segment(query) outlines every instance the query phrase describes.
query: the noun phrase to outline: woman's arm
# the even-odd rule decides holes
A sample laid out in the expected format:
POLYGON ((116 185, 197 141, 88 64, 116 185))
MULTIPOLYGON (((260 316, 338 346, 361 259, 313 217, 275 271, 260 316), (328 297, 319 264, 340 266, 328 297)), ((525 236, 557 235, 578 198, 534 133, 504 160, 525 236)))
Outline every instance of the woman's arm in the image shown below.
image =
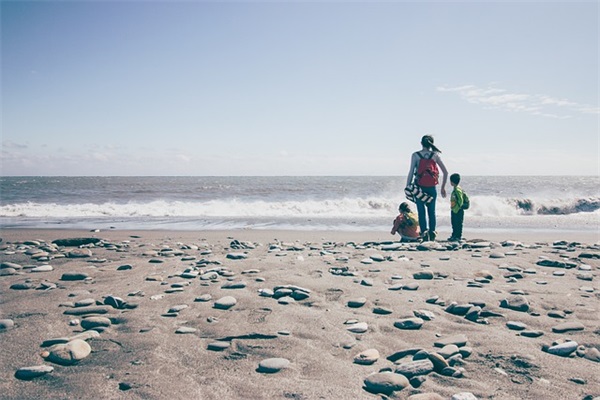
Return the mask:
POLYGON ((413 153, 411 157, 410 168, 408 173, 406 187, 408 187, 411 183, 412 182, 415 171, 417 161, 417 157, 415 153, 413 153))
POLYGON ((436 153, 437 159, 436 161, 442 171, 443 175, 442 181, 441 190, 442 197, 446 198, 446 192, 445 188, 447 181, 448 172, 447 169, 438 153, 436 153))

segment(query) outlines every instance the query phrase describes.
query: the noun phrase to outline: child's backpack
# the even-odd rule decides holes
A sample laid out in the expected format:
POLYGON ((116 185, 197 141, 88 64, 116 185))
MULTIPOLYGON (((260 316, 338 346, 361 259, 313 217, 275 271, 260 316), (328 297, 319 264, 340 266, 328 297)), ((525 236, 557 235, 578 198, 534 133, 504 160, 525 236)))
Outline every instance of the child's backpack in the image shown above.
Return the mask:
POLYGON ((424 187, 434 187, 438 184, 439 174, 437 164, 432 158, 435 153, 431 152, 428 157, 423 157, 422 153, 416 152, 420 159, 417 170, 417 185, 424 187))
POLYGON ((466 192, 463 189, 463 203, 461 208, 464 210, 465 210, 469 209, 470 205, 470 200, 466 192))

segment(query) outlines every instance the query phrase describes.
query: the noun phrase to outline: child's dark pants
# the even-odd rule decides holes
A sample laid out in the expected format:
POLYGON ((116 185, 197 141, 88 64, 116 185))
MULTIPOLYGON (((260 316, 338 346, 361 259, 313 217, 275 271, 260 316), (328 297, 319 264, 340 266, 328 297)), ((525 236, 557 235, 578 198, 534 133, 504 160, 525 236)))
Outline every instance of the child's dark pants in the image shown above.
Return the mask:
POLYGON ((458 239, 462 238, 462 234, 464 217, 464 210, 460 209, 457 213, 451 212, 452 237, 458 239))

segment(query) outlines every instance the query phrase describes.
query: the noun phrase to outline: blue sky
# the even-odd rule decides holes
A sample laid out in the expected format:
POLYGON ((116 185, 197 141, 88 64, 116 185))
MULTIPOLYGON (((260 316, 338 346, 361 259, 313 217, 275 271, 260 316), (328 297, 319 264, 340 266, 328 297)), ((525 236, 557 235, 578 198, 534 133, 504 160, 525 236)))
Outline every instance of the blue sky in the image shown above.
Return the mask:
POLYGON ((432 133, 449 170, 469 175, 599 175, 599 2, 341 2, 271 2, 19 1, 1 1, 2 131, 1 175, 406 175, 411 152, 419 149, 420 136, 432 133))

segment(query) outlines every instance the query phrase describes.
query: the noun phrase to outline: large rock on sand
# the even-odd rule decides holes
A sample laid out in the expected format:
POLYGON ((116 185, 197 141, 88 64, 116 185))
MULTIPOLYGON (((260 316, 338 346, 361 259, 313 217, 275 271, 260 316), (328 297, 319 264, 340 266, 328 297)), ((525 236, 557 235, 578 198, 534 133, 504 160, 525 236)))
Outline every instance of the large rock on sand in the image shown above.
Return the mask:
POLYGON ((91 348, 89 344, 83 340, 79 339, 75 339, 65 344, 58 344, 50 348, 48 352, 44 352, 42 356, 51 362, 62 365, 70 365, 75 364, 88 356, 91 352, 91 348))
POLYGON ((404 375, 390 372, 384 372, 382 373, 376 373, 365 378, 364 383, 366 390, 372 393, 381 393, 389 395, 395 391, 399 391, 409 386, 410 386, 409 380, 404 375))

